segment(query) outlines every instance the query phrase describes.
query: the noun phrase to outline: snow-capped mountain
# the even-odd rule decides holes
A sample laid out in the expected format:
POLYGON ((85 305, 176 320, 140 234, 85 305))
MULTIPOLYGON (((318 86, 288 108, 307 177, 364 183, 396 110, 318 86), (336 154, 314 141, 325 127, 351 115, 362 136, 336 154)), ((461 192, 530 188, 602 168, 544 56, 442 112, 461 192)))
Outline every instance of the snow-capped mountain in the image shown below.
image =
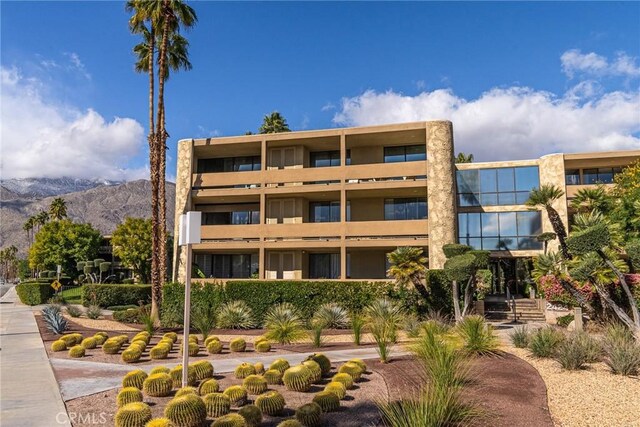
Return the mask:
POLYGON ((97 179, 59 178, 26 178, 22 179, 8 179, 0 181, 0 185, 10 192, 19 196, 29 198, 39 198, 59 195, 86 190, 102 186, 112 186, 121 184, 121 182, 97 179))

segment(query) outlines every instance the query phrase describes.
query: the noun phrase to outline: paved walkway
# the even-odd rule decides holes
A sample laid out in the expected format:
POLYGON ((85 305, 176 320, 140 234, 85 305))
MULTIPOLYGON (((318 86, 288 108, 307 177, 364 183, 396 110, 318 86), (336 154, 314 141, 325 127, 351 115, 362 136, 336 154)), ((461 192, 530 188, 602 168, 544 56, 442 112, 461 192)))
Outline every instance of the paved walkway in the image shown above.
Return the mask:
POLYGON ((65 406, 50 364, 31 308, 20 303, 14 286, 0 300, 0 424, 4 427, 41 427, 70 426, 65 406))
MULTIPOLYGON (((162 365, 171 368, 179 363, 159 363, 139 365, 127 365, 76 360, 51 358, 51 363, 60 379, 60 390, 65 401, 120 387, 124 374, 135 369, 141 369, 149 372, 153 367, 162 365)), ((216 373, 226 373, 233 372, 240 363, 248 361, 252 363, 262 362, 266 366, 278 358, 283 358, 288 360, 290 364, 300 364, 310 353, 291 353, 275 355, 264 355, 258 356, 249 354, 245 357, 222 359, 208 359, 213 365, 216 373)), ((322 351, 333 362, 342 362, 353 358, 372 359, 379 358, 374 348, 322 351)), ((408 353, 399 350, 392 352, 392 357, 398 357, 408 353)))

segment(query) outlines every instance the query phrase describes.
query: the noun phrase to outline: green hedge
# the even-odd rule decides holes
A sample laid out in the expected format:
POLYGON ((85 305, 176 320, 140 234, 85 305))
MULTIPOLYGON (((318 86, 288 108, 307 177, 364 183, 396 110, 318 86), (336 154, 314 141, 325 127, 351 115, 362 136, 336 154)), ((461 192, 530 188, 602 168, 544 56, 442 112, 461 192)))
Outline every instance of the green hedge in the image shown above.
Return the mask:
POLYGON ((94 303, 103 308, 119 305, 139 305, 140 302, 146 304, 151 301, 151 285, 136 285, 114 284, 87 284, 82 287, 82 305, 87 306, 94 303))
MULTIPOLYGON (((277 303, 288 302, 295 305, 308 319, 321 304, 328 302, 336 302, 348 309, 358 311, 375 299, 383 296, 402 301, 406 308, 412 312, 424 311, 426 307, 419 307, 420 298, 415 290, 395 289, 391 282, 289 281, 258 281, 240 280, 229 281, 224 285, 215 282, 203 283, 193 283, 191 296, 192 308, 202 304, 216 308, 226 301, 243 300, 251 307, 258 321, 261 322, 268 309, 277 303)), ((184 306, 184 286, 178 283, 170 283, 163 287, 162 322, 166 327, 182 323, 184 306)))
POLYGON ((23 304, 34 305, 45 304, 52 296, 54 292, 53 288, 50 285, 49 281, 35 281, 33 282, 24 282, 16 285, 16 291, 18 296, 23 304))
POLYGON ((426 272, 426 281, 429 292, 429 298, 427 302, 428 308, 433 310, 442 312, 444 314, 451 314, 453 311, 451 282, 443 269, 431 269, 426 272))

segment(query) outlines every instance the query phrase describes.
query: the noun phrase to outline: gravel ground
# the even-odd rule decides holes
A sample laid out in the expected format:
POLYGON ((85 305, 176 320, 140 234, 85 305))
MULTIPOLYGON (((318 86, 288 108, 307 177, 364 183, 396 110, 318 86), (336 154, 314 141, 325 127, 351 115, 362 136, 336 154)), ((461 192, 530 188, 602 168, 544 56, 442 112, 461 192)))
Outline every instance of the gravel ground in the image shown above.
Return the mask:
POLYGON ((107 319, 92 319, 81 317, 73 318, 65 314, 64 317, 76 323, 84 328, 90 329, 94 329, 98 331, 128 331, 137 332, 140 330, 125 324, 113 320, 107 319))
POLYGON ((539 359, 532 357, 526 349, 513 348, 509 346, 503 349, 528 362, 537 369, 546 384, 550 411, 557 426, 566 427, 640 427, 640 377, 627 377, 611 374, 605 364, 601 363, 592 364, 586 369, 578 371, 564 371, 556 361, 549 359, 539 359))

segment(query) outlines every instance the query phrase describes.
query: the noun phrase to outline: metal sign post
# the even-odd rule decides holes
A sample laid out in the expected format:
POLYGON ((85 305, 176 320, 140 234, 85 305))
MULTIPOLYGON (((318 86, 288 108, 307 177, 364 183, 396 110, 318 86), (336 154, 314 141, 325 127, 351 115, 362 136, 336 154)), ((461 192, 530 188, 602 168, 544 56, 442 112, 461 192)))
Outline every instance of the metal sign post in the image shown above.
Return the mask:
POLYGON ((186 246, 186 268, 185 287, 183 335, 182 352, 183 350, 182 375, 182 387, 187 386, 189 356, 188 352, 189 342, 190 318, 190 308, 191 304, 190 300, 192 261, 192 244, 197 244, 201 242, 201 212, 188 212, 180 216, 179 233, 179 246, 186 246))

